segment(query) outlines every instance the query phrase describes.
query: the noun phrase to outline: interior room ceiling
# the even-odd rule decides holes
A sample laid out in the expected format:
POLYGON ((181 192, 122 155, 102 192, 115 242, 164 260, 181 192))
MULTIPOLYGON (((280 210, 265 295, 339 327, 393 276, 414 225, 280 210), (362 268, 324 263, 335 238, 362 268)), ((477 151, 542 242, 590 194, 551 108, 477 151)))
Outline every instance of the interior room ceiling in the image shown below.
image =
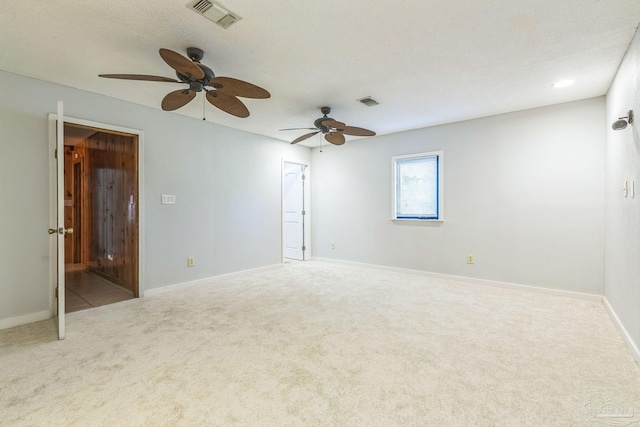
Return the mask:
MULTIPOLYGON (((278 131, 283 128, 312 127, 322 105, 332 107, 331 118, 375 131, 380 135, 604 95, 640 21, 640 3, 636 0, 510 0, 443 0, 392 2, 373 0, 298 0, 294 2, 268 2, 257 0, 223 0, 218 3, 243 18, 226 30, 192 11, 188 0, 117 0, 89 2, 80 0, 7 0, 0 9, 0 69, 141 104, 159 109, 164 95, 177 88, 175 83, 104 79, 97 76, 103 73, 147 74, 175 78, 175 73, 157 54, 160 47, 186 55, 186 48, 193 46, 204 50, 203 62, 218 75, 245 80, 267 89, 272 95, 268 100, 242 98, 252 114, 247 119, 236 118, 206 103, 206 118, 211 122, 291 142, 306 131, 278 131), (569 78, 577 83, 561 90, 552 88, 553 82, 569 78), (356 101, 369 95, 381 104, 370 108, 356 101)), ((202 93, 195 101, 172 113, 203 119, 202 93)), ((320 134, 303 142, 316 147, 321 140, 320 134)))

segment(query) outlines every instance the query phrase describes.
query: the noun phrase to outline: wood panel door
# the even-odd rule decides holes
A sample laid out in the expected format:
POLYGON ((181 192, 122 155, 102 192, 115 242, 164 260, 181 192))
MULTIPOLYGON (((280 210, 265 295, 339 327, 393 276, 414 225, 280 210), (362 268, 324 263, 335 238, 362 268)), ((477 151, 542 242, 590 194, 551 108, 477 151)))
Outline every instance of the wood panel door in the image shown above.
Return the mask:
POLYGON ((138 278, 138 149, 137 136, 99 132, 85 140, 85 162, 86 178, 84 182, 83 237, 87 240, 86 265, 93 271, 131 291, 135 297, 139 297, 138 278))

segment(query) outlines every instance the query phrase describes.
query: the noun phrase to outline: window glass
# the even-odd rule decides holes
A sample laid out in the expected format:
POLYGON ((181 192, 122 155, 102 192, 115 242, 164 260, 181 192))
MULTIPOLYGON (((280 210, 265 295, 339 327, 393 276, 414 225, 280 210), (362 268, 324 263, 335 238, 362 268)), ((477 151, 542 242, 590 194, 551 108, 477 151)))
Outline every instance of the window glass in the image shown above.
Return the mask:
POLYGON ((440 183, 441 169, 441 153, 421 153, 415 155, 393 157, 395 187, 394 202, 394 219, 441 219, 441 187, 440 183))

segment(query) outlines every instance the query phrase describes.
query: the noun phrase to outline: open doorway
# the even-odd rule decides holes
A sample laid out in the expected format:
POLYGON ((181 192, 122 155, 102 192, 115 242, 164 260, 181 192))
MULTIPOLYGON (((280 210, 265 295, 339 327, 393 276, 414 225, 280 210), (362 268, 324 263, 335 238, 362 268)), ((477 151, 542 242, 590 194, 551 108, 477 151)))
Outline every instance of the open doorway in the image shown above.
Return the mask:
POLYGON ((64 227, 69 230, 65 236, 65 281, 66 313, 126 300, 139 297, 139 265, 138 160, 138 135, 70 123, 64 123, 64 227))

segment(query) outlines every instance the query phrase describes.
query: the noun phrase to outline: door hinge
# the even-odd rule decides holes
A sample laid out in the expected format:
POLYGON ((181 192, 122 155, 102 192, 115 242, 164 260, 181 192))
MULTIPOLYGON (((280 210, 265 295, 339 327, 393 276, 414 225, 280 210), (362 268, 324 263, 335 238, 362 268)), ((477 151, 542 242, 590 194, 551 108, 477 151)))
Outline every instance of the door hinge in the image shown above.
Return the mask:
POLYGON ((306 211, 303 210, 302 213, 303 216, 306 215, 306 211))
POLYGON ((303 245, 302 247, 302 251, 305 251, 306 250, 306 246, 303 245))
POLYGON ((304 181, 306 179, 306 175, 302 174, 304 175, 301 175, 301 179, 304 181))
POLYGON ((56 287, 55 290, 55 297, 58 298, 58 287, 56 287))
POLYGON ((54 158, 56 158, 57 160, 58 156, 58 150, 56 147, 54 154, 54 158))

